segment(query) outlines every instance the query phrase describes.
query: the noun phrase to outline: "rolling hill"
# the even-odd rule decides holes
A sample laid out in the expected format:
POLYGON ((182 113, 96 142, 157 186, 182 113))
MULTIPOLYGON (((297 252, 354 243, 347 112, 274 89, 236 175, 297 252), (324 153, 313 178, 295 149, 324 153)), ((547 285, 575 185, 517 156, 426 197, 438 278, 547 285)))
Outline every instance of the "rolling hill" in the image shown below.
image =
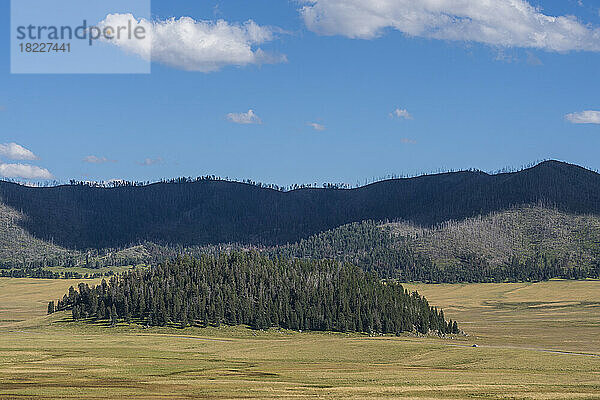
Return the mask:
POLYGON ((403 220, 422 227, 432 227, 449 220, 456 221, 505 210, 522 205, 543 203, 565 213, 600 215, 600 174, 574 165, 553 161, 549 161, 519 172, 490 175, 482 172, 465 171, 383 181, 355 189, 302 189, 284 192, 248 184, 218 180, 201 180, 108 188, 77 185, 37 188, 6 182, 0 182, 1 213, 17 213, 20 217, 12 220, 26 237, 51 243, 61 251, 114 248, 121 248, 147 241, 162 244, 186 246, 225 243, 240 243, 248 245, 277 245, 294 242, 318 233, 350 223, 367 220, 382 221, 403 220))
POLYGON ((511 209, 457 221, 447 221, 434 227, 422 227, 406 222, 395 222, 381 223, 370 221, 348 224, 310 237, 293 244, 275 247, 268 250, 273 256, 321 259, 334 259, 354 264, 376 273, 382 277, 399 279, 405 281, 450 282, 491 282, 544 280, 552 278, 573 278, 600 277, 600 217, 592 215, 581 215, 566 213, 553 208, 533 205, 515 207, 511 209))

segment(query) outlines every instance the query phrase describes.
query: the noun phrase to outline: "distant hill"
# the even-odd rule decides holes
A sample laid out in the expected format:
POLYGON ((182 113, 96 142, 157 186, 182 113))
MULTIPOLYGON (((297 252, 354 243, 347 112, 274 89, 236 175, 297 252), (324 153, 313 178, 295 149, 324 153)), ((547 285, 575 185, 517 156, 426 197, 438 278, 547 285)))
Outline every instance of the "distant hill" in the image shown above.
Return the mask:
POLYGON ((600 175, 584 168, 556 161, 549 161, 519 172, 491 175, 481 172, 458 172, 383 181, 355 189, 305 189, 283 192, 242 183, 214 180, 103 188, 80 185, 34 188, 7 182, 0 182, 1 213, 11 209, 20 216, 12 221, 29 237, 52 243, 57 251, 125 247, 146 241, 164 244, 190 246, 233 242, 258 245, 274 245, 295 242, 303 238, 353 222, 368 220, 403 220, 427 228, 451 220, 459 220, 509 209, 518 205, 543 203, 567 213, 600 215, 600 175))
POLYGON ((322 259, 334 259, 351 263, 376 273, 381 277, 394 278, 406 281, 451 282, 463 281, 488 282, 543 280, 554 278, 573 278, 600 277, 600 217, 592 215, 576 215, 541 206, 520 206, 508 210, 458 221, 447 221, 431 228, 423 228, 410 223, 398 222, 381 224, 373 221, 354 223, 324 232, 293 244, 273 248, 268 251, 277 256, 322 259))

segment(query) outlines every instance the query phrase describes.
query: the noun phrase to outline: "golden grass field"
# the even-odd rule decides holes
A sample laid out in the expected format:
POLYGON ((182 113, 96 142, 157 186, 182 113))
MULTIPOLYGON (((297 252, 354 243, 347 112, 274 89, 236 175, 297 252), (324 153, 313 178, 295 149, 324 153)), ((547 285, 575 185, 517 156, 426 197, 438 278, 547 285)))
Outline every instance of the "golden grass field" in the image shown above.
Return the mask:
POLYGON ((428 297, 431 303, 445 308, 447 316, 457 320, 469 336, 452 338, 380 337, 353 334, 303 333, 276 330, 256 332, 240 327, 170 329, 120 325, 112 329, 102 325, 70 322, 68 312, 45 316, 47 301, 61 296, 75 281, 47 281, 28 279, 0 279, 0 399, 222 399, 265 398, 296 399, 308 398, 341 399, 403 398, 418 399, 600 399, 600 281, 555 281, 531 284, 408 285, 428 297))

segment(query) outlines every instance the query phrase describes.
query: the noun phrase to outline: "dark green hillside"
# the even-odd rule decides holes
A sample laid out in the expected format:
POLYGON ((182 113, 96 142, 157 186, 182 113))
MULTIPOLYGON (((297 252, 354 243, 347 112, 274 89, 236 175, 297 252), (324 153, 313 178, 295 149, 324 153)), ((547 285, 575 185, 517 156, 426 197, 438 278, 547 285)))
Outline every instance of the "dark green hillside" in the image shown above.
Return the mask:
POLYGON ((576 166, 553 161, 519 172, 494 175, 477 172, 459 172, 385 181, 354 189, 305 189, 283 192, 247 184, 214 180, 183 181, 179 183, 161 183, 144 186, 128 186, 105 188, 76 185, 45 188, 33 188, 0 181, 0 195, 3 204, 21 212, 24 217, 17 223, 31 235, 69 249, 124 247, 146 241, 165 244, 198 245, 236 242, 240 243, 272 245, 293 242, 317 233, 352 222, 367 220, 405 220, 424 226, 431 226, 449 220, 459 220, 509 208, 518 205, 542 202, 555 206, 562 211, 600 215, 600 174, 576 166))
MULTIPOLYGON (((259 329, 265 329, 273 326, 296 330, 323 330, 392 333, 396 334, 406 331, 449 333, 458 333, 457 324, 444 321, 444 314, 428 304, 427 300, 416 293, 410 294, 397 283, 385 283, 353 266, 331 261, 271 259, 254 252, 233 252, 219 257, 203 256, 198 259, 182 258, 142 271, 138 270, 114 277, 107 283, 91 288, 82 283, 57 303, 59 310, 71 308, 74 319, 110 320, 114 325, 118 320, 135 321, 150 325, 175 325, 244 324, 259 329)), ((54 304, 50 303, 49 312, 54 311, 54 304)))

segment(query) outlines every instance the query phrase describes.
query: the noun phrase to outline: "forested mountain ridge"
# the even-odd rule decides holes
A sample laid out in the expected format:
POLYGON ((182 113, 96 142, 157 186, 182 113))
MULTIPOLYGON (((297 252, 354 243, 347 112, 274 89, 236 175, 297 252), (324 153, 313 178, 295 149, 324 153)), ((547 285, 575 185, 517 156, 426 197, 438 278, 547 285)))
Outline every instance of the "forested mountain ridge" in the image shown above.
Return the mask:
POLYGON ((549 161, 518 172, 493 175, 468 171, 383 181, 355 189, 302 189, 284 192, 242 183, 214 180, 105 188, 79 185, 36 188, 0 181, 0 196, 2 203, 24 215, 17 223, 34 237, 68 249, 95 249, 124 247, 145 241, 182 246, 227 243, 238 243, 254 245, 274 245, 294 242, 320 232, 354 222, 368 220, 404 220, 423 226, 431 226, 450 220, 458 220, 507 209, 514 206, 543 202, 563 211, 600 215, 600 174, 577 166, 555 161, 549 161))

